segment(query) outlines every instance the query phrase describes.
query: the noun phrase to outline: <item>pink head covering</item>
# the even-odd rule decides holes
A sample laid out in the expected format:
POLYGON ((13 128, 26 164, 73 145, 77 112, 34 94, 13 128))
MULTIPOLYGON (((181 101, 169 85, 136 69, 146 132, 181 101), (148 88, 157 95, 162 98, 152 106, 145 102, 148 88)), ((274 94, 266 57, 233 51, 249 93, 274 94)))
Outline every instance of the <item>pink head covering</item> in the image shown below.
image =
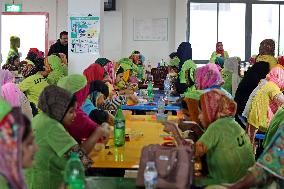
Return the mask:
POLYGON ((219 70, 217 65, 209 63, 209 64, 206 65, 196 69, 195 74, 195 83, 198 90, 201 90, 213 87, 214 86, 221 86, 224 82, 224 81, 219 70))
POLYGON ((2 86, 1 96, 8 102, 9 102, 12 107, 20 107, 21 105, 21 98, 23 94, 20 90, 16 84, 12 83, 7 83, 2 86))
POLYGON ((111 62, 107 63, 104 67, 105 71, 107 72, 111 80, 111 84, 114 85, 115 81, 115 72, 114 71, 115 67, 113 62, 111 62))
POLYGON ((266 79, 267 80, 275 83, 279 87, 281 91, 284 90, 284 70, 282 66, 279 65, 271 69, 271 71, 267 74, 266 79))
POLYGON ((7 83, 12 83, 14 79, 14 78, 13 74, 9 71, 8 70, 4 70, 0 69, 0 86, 1 86, 7 83))

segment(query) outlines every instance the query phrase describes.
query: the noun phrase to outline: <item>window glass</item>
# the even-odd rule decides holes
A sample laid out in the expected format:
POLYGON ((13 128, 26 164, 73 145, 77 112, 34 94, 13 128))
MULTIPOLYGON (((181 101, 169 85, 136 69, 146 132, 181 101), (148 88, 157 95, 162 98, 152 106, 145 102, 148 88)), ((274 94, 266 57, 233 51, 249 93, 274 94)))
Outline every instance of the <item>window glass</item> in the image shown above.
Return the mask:
POLYGON ((279 54, 283 56, 284 56, 284 5, 281 5, 280 11, 281 11, 280 27, 280 47, 279 54))
POLYGON ((278 49, 278 45, 277 40, 278 42, 279 21, 279 5, 273 4, 253 4, 252 7, 252 38, 251 51, 252 55, 254 55, 258 54, 259 50, 259 45, 262 40, 267 39, 274 39, 276 44, 276 47, 275 52, 277 56, 278 49))
POLYGON ((209 60, 212 52, 214 51, 216 42, 217 42, 217 3, 190 3, 190 42, 192 47, 192 51, 193 59, 196 60, 209 60))
POLYGON ((219 18, 218 39, 219 41, 223 42, 224 50, 226 50, 231 58, 233 56, 237 56, 240 57, 243 61, 245 58, 245 20, 246 6, 245 4, 233 3, 220 3, 219 6, 219 18))

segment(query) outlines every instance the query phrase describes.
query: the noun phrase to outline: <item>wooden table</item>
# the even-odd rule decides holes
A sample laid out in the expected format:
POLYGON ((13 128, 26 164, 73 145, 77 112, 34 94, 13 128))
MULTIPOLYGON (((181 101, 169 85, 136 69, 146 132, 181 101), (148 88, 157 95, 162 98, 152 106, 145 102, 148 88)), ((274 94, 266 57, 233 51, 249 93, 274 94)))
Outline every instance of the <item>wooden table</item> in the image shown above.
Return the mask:
MULTIPOLYGON (((163 136, 160 135, 167 134, 163 130, 163 125, 155 120, 152 116, 148 115, 133 115, 128 119, 126 121, 126 133, 130 134, 130 141, 126 141, 125 145, 122 147, 115 147, 113 143, 113 139, 110 139, 108 144, 109 148, 98 152, 93 151, 90 156, 94 162, 92 168, 114 168, 137 169, 139 166, 140 156, 142 148, 147 145, 152 144, 162 144, 164 141, 163 136), (131 137, 134 135, 138 135, 133 139, 131 137), (138 136, 142 134, 144 136, 138 136)), ((177 120, 177 116, 169 116, 169 120, 177 120)))

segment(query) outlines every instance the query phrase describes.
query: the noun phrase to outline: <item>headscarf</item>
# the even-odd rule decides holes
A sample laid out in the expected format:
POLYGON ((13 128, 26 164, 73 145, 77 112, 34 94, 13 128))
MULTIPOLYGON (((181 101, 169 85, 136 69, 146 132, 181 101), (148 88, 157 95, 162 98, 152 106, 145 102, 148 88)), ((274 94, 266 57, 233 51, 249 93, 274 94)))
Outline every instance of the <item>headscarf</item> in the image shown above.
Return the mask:
POLYGON ((180 60, 179 65, 179 71, 181 70, 183 65, 185 61, 191 59, 192 61, 192 51, 191 44, 188 42, 182 42, 179 46, 177 50, 177 56, 179 59, 180 60))
POLYGON ((4 100, 0 98, 0 156, 0 175, 4 176, 11 188, 16 189, 26 189, 26 187, 22 171, 22 152, 21 147, 24 125, 20 125, 21 120, 17 119, 16 121, 11 112, 11 107, 4 100))
POLYGON ((104 69, 101 65, 97 64, 92 64, 87 68, 85 69, 83 73, 87 80, 87 83, 91 83, 92 81, 99 80, 103 80, 104 76, 104 69))
POLYGON ((225 72, 227 71, 231 73, 231 81, 232 87, 231 85, 232 91, 232 95, 234 96, 235 94, 240 81, 241 81, 241 79, 239 75, 239 62, 240 62, 238 58, 236 57, 231 57, 227 59, 226 59, 224 64, 224 68, 223 71, 225 72))
POLYGON ((71 74, 71 75, 61 78, 56 85, 66 90, 77 97, 76 98, 78 104, 78 108, 80 108, 82 106, 86 99, 88 95, 89 91, 89 86, 87 85, 87 81, 85 77, 79 74, 71 74))
POLYGON ((131 59, 127 58, 123 58, 118 61, 118 62, 120 66, 121 66, 124 71, 131 70, 133 69, 133 61, 132 63, 131 59))
POLYGON ((115 71, 114 73, 115 66, 113 62, 108 62, 104 67, 105 70, 110 78, 111 84, 114 85, 115 81, 115 71))
POLYGON ((271 71, 267 74, 266 79, 267 80, 275 83, 280 89, 282 92, 284 89, 284 70, 282 66, 280 67, 279 68, 280 64, 279 66, 272 68, 271 71))
POLYGON ((111 62, 109 59, 105 58, 99 58, 97 59, 96 59, 95 63, 96 63, 102 66, 102 67, 106 66, 109 62, 111 62))
POLYGON ((284 168, 283 164, 284 156, 284 124, 281 124, 277 131, 271 140, 267 148, 263 151, 262 155, 258 158, 257 165, 263 168, 271 174, 278 178, 278 179, 282 179, 282 183, 284 179, 284 168))
POLYGON ((245 74, 238 87, 235 95, 235 99, 234 99, 238 105, 237 108, 237 114, 241 115, 245 107, 247 101, 252 91, 256 88, 262 78, 263 80, 269 72, 269 63, 265 62, 259 62, 255 64, 250 68, 248 70, 245 74))
POLYGON ((220 72, 216 64, 208 64, 206 65, 196 69, 195 74, 195 83, 198 90, 201 90, 213 87, 214 86, 221 86, 224 82, 224 81, 220 72))
POLYGON ((260 44, 259 49, 259 55, 269 55, 274 56, 275 54, 275 43, 273 39, 267 39, 263 40, 260 44))
POLYGON ((50 74, 49 72, 48 78, 47 76, 48 82, 49 84, 53 84, 56 85, 57 83, 62 77, 67 76, 68 68, 66 67, 68 66, 63 63, 62 62, 61 58, 55 55, 52 55, 48 56, 48 62, 52 70, 50 74))
POLYGON ((21 107, 21 101, 22 95, 24 95, 21 91, 16 84, 12 83, 6 83, 6 84, 2 86, 1 96, 8 102, 9 102, 12 107, 21 107))
POLYGON ((225 117, 231 116, 235 116, 237 105, 234 101, 227 96, 223 91, 216 89, 214 89, 209 92, 207 92, 202 95, 201 96, 200 100, 201 106, 201 110, 203 114, 203 118, 207 125, 209 125, 213 122, 220 118, 225 117))
POLYGON ((62 122, 66 112, 67 112, 68 108, 73 96, 71 93, 64 89, 54 85, 50 85, 46 87, 45 88, 39 98, 38 108, 40 109, 50 117, 53 119, 57 120, 58 122, 62 122))
POLYGON ((284 56, 279 56, 278 59, 278 64, 281 64, 279 65, 284 66, 284 56))
POLYGON ((217 48, 219 44, 222 44, 222 42, 217 42, 216 45, 216 54, 220 54, 223 58, 224 56, 224 49, 221 50, 217 48))
POLYGON ((22 71, 22 73, 23 77, 24 77, 26 78, 35 74, 39 71, 38 70, 36 66, 33 65, 35 64, 31 64, 30 63, 26 64, 22 71))
POLYGON ((9 71, 8 70, 4 70, 0 69, 0 87, 7 83, 12 83, 14 79, 14 78, 13 74, 9 71))

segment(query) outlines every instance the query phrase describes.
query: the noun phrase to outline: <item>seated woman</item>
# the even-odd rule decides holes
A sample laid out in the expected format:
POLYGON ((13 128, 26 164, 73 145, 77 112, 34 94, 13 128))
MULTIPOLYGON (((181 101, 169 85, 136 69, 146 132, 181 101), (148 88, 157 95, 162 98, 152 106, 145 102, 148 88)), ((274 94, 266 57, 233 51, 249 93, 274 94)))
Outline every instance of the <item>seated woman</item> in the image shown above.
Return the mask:
POLYGON ((223 64, 225 59, 229 58, 229 56, 228 52, 224 50, 223 45, 223 43, 221 42, 217 42, 216 45, 216 50, 211 54, 210 63, 215 63, 221 67, 222 68, 223 68, 223 64))
POLYGON ((26 95, 31 104, 32 109, 33 111, 33 115, 36 115, 37 113, 37 106, 40 94, 44 89, 44 88, 50 84, 47 83, 47 79, 42 76, 40 72, 42 70, 41 66, 32 64, 27 64, 24 68, 22 72, 22 74, 25 79, 23 81, 18 84, 19 89, 26 95))
POLYGON ((255 142, 255 136, 258 130, 263 131, 261 132, 266 132, 272 118, 274 114, 277 110, 284 102, 284 95, 281 93, 284 89, 284 71, 283 67, 277 66, 272 69, 266 77, 266 82, 255 92, 250 95, 254 95, 250 102, 249 100, 246 104, 250 107, 247 111, 247 119, 248 123, 247 128, 247 132, 253 145, 255 145, 254 140, 255 142))
POLYGON ((243 128, 247 127, 245 126, 240 118, 244 110, 249 97, 252 92, 258 85, 261 79, 264 79, 269 72, 270 71, 269 67, 269 63, 265 62, 259 62, 256 64, 252 64, 254 65, 250 68, 248 70, 239 84, 234 99, 237 104, 237 108, 236 121, 240 124, 241 124, 243 128))
POLYGON ((247 173, 244 177, 234 184, 230 185, 226 184, 226 188, 231 189, 239 189, 260 188, 264 189, 267 188, 281 189, 284 188, 284 182, 283 161, 284 157, 283 153, 284 149, 283 145, 284 143, 284 126, 282 123, 279 128, 271 140, 266 148, 253 167, 249 168, 247 173))
POLYGON ((57 54, 55 54, 48 56, 47 60, 49 67, 49 73, 47 77, 47 80, 49 84, 53 84, 56 85, 59 79, 63 77, 67 76, 68 69, 67 66, 67 59, 65 54, 61 53, 57 54))
POLYGON ((26 186, 22 169, 30 168, 32 165, 34 155, 37 149, 37 147, 34 142, 30 121, 22 115, 20 109, 12 109, 9 104, 0 98, 0 162, 0 189, 26 189, 26 186))
POLYGON ((270 70, 276 65, 278 61, 277 60, 274 56, 275 56, 275 41, 272 39, 264 39, 260 44, 259 49, 259 53, 256 57, 255 59, 255 63, 262 62, 260 61, 268 62, 270 66, 270 70))
POLYGON ((101 108, 104 103, 105 103, 105 99, 108 98, 109 93, 108 86, 102 81, 96 80, 98 81, 94 81, 90 84, 89 95, 89 96, 85 102, 82 107, 83 111, 94 121, 99 124, 101 124, 104 122, 106 122, 111 125, 114 125, 114 118, 112 115, 105 111, 101 108))
POLYGON ((226 59, 224 63, 224 67, 222 71, 222 76, 224 80, 224 84, 222 86, 225 90, 229 92, 234 97, 238 86, 241 80, 241 78, 239 74, 239 66, 241 62, 241 60, 237 57, 231 57, 227 59, 226 59))
POLYGON ((131 59, 134 64, 138 66, 138 65, 142 66, 145 60, 145 58, 139 51, 135 50, 131 53, 131 54, 129 58, 130 59, 131 59))
MULTIPOLYGON (((89 94, 90 87, 91 86, 87 84, 87 81, 85 77, 81 75, 77 74, 74 74, 67 76, 60 79, 57 84, 60 87, 66 90, 76 97, 77 101, 77 105, 75 109, 76 116, 74 119, 72 123, 66 124, 64 126, 66 129, 75 140, 79 143, 89 138, 97 129, 101 128, 100 125, 99 125, 89 118, 89 117, 82 109, 82 107, 86 100, 89 94)), ((104 130, 105 131, 104 135, 108 136, 108 131, 104 130)), ((104 137, 103 135, 100 137, 104 137)))
POLYGON ((224 82, 224 81, 220 72, 216 64, 208 64, 207 65, 200 67, 195 70, 194 77, 195 85, 197 90, 195 90, 189 91, 185 93, 185 97, 183 100, 187 105, 187 109, 190 121, 193 121, 200 125, 200 122, 198 118, 199 112, 198 108, 200 96, 204 93, 209 91, 213 89, 219 89, 224 91, 227 95, 231 97, 231 95, 221 87, 224 82))
POLYGON ((99 139, 106 143, 106 140, 101 138, 104 131, 100 128, 93 132, 90 136, 83 144, 78 144, 74 139, 65 129, 64 126, 72 124, 76 116, 75 110, 77 105, 75 97, 67 91, 59 87, 52 85, 50 85, 43 90, 40 97, 38 107, 43 111, 33 118, 32 123, 35 139, 38 146, 38 150, 35 155, 35 160, 31 169, 27 171, 26 176, 28 183, 29 189, 57 189, 63 182, 63 178, 62 171, 64 171, 67 161, 71 153, 75 152, 78 153, 80 159, 86 168, 92 164, 92 160, 87 156, 92 150, 99 139))
POLYGON ((115 82, 115 75, 114 70, 115 66, 114 62, 110 61, 109 59, 103 58, 99 58, 94 62, 97 64, 101 65, 104 69, 104 70, 109 77, 110 81, 108 82, 111 82, 108 84, 107 82, 108 87, 109 85, 110 84, 113 86, 115 82))
POLYGON ((19 71, 20 63, 20 57, 17 55, 12 55, 14 56, 10 56, 8 59, 6 64, 2 66, 2 70, 3 69, 11 71, 19 71))
MULTIPOLYGON (((127 103, 127 99, 130 99, 136 103, 138 102, 137 98, 133 95, 133 91, 128 89, 122 91, 118 91, 116 95, 110 95, 110 97, 104 101, 104 103, 101 107, 102 109, 110 112, 114 115, 118 107, 122 105, 127 103), (127 94, 125 95, 119 95, 121 94, 127 94)), ((96 63, 95 64, 91 64, 89 67, 84 70, 84 76, 86 77, 87 81, 89 84, 97 80, 102 81, 108 83, 107 75, 104 75, 104 70, 102 66, 96 63)), ((122 79, 119 77, 118 77, 114 80, 118 82, 122 79)), ((110 91, 109 95, 112 91, 112 90, 108 90, 110 91)), ((120 76, 121 76, 122 78, 122 73, 120 76)))
POLYGON ((2 89, 1 92, 0 96, 1 96, 8 102, 9 102, 12 107, 20 107, 24 115, 28 117, 31 120, 33 116, 32 111, 29 100, 27 98, 25 95, 19 88, 15 83, 6 83, 0 88, 2 89))
MULTIPOLYGON (((231 99, 222 91, 217 89, 214 89, 201 95, 200 101, 201 111, 199 117, 203 127, 207 129, 205 132, 197 142, 195 145, 195 156, 200 157, 206 154, 209 175, 205 179, 201 179, 200 184, 201 185, 215 184, 227 182, 234 182, 236 181, 245 175, 247 169, 254 164, 254 157, 251 143, 245 132, 234 119, 234 117, 236 110, 236 103, 231 99)), ((179 145, 189 145, 180 135, 174 123, 169 122, 165 122, 165 132, 172 132, 176 140, 179 145)))

